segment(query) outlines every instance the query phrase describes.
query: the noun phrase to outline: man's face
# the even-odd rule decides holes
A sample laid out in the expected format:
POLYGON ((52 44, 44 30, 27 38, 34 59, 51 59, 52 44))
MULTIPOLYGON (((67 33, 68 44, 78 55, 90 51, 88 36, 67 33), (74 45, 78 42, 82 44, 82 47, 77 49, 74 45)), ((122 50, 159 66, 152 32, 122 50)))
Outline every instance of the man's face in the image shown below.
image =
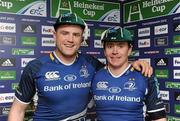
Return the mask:
POLYGON ((56 41, 56 52, 61 59, 63 59, 64 57, 64 59, 68 58, 73 59, 76 55, 77 52, 80 47, 82 40, 83 30, 80 26, 76 25, 61 25, 56 31, 55 33, 54 31, 54 37, 56 41))
POLYGON ((127 42, 105 42, 105 44, 104 53, 106 57, 108 62, 108 66, 112 68, 119 68, 125 65, 126 64, 127 66, 128 62, 128 57, 130 54, 132 50, 131 46, 130 48, 127 42))

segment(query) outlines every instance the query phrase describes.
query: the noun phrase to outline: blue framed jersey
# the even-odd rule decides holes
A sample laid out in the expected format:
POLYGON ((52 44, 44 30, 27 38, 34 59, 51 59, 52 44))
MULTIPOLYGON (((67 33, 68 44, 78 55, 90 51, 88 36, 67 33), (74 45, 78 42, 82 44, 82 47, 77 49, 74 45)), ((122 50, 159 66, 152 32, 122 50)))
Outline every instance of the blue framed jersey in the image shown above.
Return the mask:
POLYGON ((153 76, 150 78, 145 77, 139 72, 135 70, 129 65, 127 69, 121 74, 118 76, 114 76, 109 72, 107 68, 104 68, 97 72, 94 79, 92 84, 93 96, 96 103, 96 110, 98 121, 144 121, 145 119, 145 111, 147 111, 150 115, 160 111, 164 111, 165 109, 163 103, 160 98, 157 79, 153 76))
POLYGON ((82 117, 86 114, 87 105, 89 101, 89 97, 91 82, 93 78, 96 71, 103 66, 102 64, 91 56, 78 54, 76 60, 72 64, 66 65, 61 62, 58 58, 54 51, 48 56, 43 57, 32 61, 24 68, 19 85, 18 89, 16 90, 15 95, 16 99, 23 103, 30 103, 32 99, 36 92, 38 97, 36 110, 34 114, 33 121, 56 121, 60 120, 64 121, 76 119, 82 117))

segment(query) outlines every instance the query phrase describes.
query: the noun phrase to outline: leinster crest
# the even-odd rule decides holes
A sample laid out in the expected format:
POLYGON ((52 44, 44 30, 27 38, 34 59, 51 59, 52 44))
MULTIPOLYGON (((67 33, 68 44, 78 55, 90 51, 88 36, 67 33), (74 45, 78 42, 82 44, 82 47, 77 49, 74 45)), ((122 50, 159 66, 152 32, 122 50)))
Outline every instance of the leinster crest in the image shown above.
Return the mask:
POLYGON ((80 73, 80 77, 82 77, 87 78, 89 75, 88 71, 85 65, 83 66, 82 66, 79 73, 80 73))

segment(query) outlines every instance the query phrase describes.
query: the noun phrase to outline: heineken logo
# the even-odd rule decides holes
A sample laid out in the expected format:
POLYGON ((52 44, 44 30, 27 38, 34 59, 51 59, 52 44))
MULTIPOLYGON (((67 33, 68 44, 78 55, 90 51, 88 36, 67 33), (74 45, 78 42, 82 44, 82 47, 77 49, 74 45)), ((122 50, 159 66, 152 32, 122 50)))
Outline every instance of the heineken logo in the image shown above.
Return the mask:
POLYGON ((174 35, 173 38, 173 44, 175 45, 180 44, 180 35, 174 35))
POLYGON ((180 105, 179 104, 175 104, 175 112, 176 114, 180 114, 180 105))
POLYGON ((16 78, 16 71, 0 71, 0 80, 15 80, 16 78))
POLYGON ((140 52, 137 50, 135 50, 131 52, 130 57, 136 57, 140 55, 140 52))
POLYGON ((180 82, 165 82, 165 84, 166 88, 167 88, 180 89, 180 82))
POLYGON ((157 78, 168 78, 169 74, 168 70, 164 70, 166 69, 162 70, 155 70, 155 74, 157 78))
MULTIPOLYGON (((170 2, 168 1, 162 1, 153 0, 149 1, 144 1, 143 4, 143 8, 151 7, 151 11, 154 13, 155 12, 164 12, 164 11, 166 8, 166 6, 161 4, 167 2, 170 2)), ((174 1, 172 0, 171 0, 169 1, 174 1)))
POLYGON ((120 4, 118 3, 108 2, 102 1, 98 1, 92 0, 94 1, 84 0, 52 0, 51 3, 51 16, 55 17, 59 17, 60 14, 68 13, 71 12, 79 14, 77 15, 79 16, 85 20, 89 20, 105 22, 111 22, 120 23, 120 4))
POLYGON ((178 54, 180 54, 180 48, 165 48, 165 55, 178 54))
POLYGON ((124 22, 125 23, 136 21, 148 19, 155 18, 162 16, 171 15, 171 14, 175 14, 179 13, 179 6, 180 8, 179 1, 177 0, 133 0, 132 2, 128 2, 124 4, 124 22))

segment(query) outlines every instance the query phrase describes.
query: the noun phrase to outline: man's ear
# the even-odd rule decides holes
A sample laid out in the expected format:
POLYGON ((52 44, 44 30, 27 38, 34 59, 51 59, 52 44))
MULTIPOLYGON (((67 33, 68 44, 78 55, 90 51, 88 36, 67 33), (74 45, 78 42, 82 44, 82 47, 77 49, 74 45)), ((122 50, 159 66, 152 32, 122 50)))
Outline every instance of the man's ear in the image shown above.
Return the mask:
POLYGON ((129 46, 128 55, 129 57, 132 51, 132 44, 130 48, 129 46))
POLYGON ((104 51, 104 56, 106 57, 105 47, 104 49, 103 53, 104 51))

